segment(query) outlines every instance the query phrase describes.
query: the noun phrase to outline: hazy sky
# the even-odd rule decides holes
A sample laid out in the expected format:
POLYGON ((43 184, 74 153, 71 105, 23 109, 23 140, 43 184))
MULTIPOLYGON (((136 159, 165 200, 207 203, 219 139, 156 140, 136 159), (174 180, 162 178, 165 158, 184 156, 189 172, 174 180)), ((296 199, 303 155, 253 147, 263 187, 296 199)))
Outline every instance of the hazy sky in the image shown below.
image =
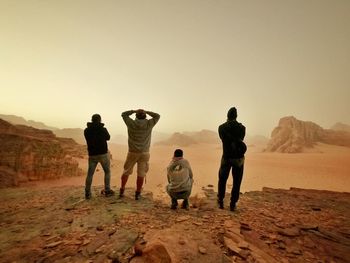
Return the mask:
POLYGON ((100 113, 108 129, 125 132, 125 126, 120 116, 123 110, 142 108, 160 113, 162 118, 156 128, 159 132, 188 131, 207 129, 216 130, 218 125, 226 119, 227 110, 232 106, 238 107, 238 120, 244 123, 250 135, 260 134, 268 136, 281 117, 293 115, 299 119, 313 121, 327 129, 339 120, 350 125, 350 0, 211 0, 173 0, 108 1, 70 0, 0 0, 0 113, 17 115, 61 128, 68 127, 84 127, 93 113, 100 113))

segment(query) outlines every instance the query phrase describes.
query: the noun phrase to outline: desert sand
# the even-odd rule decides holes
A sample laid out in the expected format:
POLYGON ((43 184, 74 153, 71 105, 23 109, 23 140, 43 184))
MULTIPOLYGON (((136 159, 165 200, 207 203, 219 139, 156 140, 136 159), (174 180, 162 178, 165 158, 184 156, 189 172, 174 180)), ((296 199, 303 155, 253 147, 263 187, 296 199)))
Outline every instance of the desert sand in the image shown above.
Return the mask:
MULTIPOLYGON (((249 146, 246 155, 245 170, 241 188, 241 192, 260 190, 264 187, 287 189, 294 187, 308 189, 329 190, 333 191, 346 192, 350 192, 350 148, 346 147, 323 144, 318 144, 313 148, 304 153, 291 154, 281 153, 273 153, 261 152, 265 145, 249 146)), ((217 144, 198 144, 185 147, 181 147, 184 151, 184 157, 190 161, 194 174, 195 184, 194 182, 193 194, 199 193, 202 187, 209 185, 213 185, 216 190, 218 170, 221 156, 221 145, 217 144)), ((154 193, 154 197, 163 196, 166 183, 166 168, 177 146, 152 145, 151 152, 150 169, 143 189, 154 193)), ((120 179, 127 150, 127 145, 108 144, 113 159, 112 164, 112 173, 111 184, 114 189, 118 191, 120 184, 120 179)), ((85 181, 85 176, 42 182, 34 184, 38 186, 47 185, 84 185, 85 181)), ((93 186, 103 185, 103 171, 99 165, 93 179, 93 186)), ((136 168, 128 181, 127 187, 135 187, 136 177, 136 168)), ((87 159, 80 160, 81 167, 85 170, 87 169, 87 159)), ((232 183, 232 178, 230 175, 227 192, 229 191, 232 183)))

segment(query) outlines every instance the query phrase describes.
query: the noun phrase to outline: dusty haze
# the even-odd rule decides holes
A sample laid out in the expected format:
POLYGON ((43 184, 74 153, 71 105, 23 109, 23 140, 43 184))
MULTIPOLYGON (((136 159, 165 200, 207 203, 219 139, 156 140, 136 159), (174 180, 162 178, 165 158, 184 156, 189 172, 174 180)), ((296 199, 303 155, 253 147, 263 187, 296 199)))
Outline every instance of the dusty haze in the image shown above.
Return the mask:
POLYGON ((162 117, 156 129, 160 132, 195 131, 202 129, 216 130, 217 126, 225 120, 228 108, 235 105, 238 109, 238 119, 246 125, 248 133, 268 136, 280 117, 291 115, 303 120, 312 120, 327 129, 336 122, 350 123, 350 117, 348 104, 350 97, 350 0, 339 0, 335 3, 327 0, 307 1, 286 0, 282 1, 269 0, 237 1, 228 0, 212 1, 201 0, 181 1, 170 1, 154 0, 145 2, 80 0, 70 1, 2 0, 0 4, 0 28, 2 37, 0 44, 0 63, 1 79, 0 113, 12 114, 43 122, 50 126, 62 128, 83 128, 93 113, 100 113, 110 130, 123 133, 125 128, 120 115, 123 110, 142 108, 160 113, 162 117))

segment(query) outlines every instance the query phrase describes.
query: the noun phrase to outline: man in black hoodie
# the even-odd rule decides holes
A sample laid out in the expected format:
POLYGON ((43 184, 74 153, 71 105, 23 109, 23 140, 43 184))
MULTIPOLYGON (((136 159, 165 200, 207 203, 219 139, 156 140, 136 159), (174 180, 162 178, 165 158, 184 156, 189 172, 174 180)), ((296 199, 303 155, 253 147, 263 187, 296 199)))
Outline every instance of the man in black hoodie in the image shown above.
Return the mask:
POLYGON ((220 138, 222 142, 223 152, 219 173, 218 188, 218 203, 220 208, 223 209, 224 207, 224 200, 226 189, 226 183, 231 169, 232 167, 233 184, 231 192, 230 210, 234 211, 236 207, 236 204, 239 198, 240 188, 241 183, 243 175, 244 161, 244 154, 247 148, 243 140, 245 136, 245 126, 244 126, 236 120, 237 116, 237 111, 235 107, 231 107, 227 114, 227 121, 219 126, 218 130, 220 138))
POLYGON ((87 123, 87 127, 84 131, 84 135, 87 143, 89 157, 88 164, 88 169, 85 186, 85 198, 90 200, 91 196, 91 188, 93 176, 97 165, 100 163, 104 171, 104 185, 105 187, 103 192, 106 196, 110 196, 114 195, 114 191, 110 189, 110 179, 111 175, 110 170, 110 158, 108 150, 107 142, 110 138, 110 135, 104 125, 101 121, 101 116, 98 114, 93 114, 91 121, 87 123))

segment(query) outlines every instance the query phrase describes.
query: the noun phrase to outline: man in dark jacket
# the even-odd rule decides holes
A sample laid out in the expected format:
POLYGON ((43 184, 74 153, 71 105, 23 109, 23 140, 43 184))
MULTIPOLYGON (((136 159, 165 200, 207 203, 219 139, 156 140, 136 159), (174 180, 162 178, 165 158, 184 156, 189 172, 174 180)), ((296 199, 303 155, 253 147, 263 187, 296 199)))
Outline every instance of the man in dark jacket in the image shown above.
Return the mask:
POLYGON ((91 196, 91 188, 93 176, 97 165, 100 163, 104 171, 104 185, 105 187, 103 192, 106 196, 110 196, 114 195, 114 191, 110 189, 110 179, 111 175, 110 170, 110 158, 108 150, 107 142, 110 138, 110 135, 104 125, 101 121, 101 116, 98 114, 94 114, 92 117, 92 122, 87 122, 87 127, 84 131, 84 135, 87 143, 89 157, 88 164, 88 169, 85 186, 85 198, 90 200, 91 196))
POLYGON ((231 169, 232 167, 233 184, 231 192, 230 210, 234 211, 236 207, 236 204, 239 198, 240 188, 241 183, 243 174, 244 162, 244 154, 246 150, 246 146, 243 141, 245 134, 245 126, 244 126, 236 120, 237 116, 237 112, 236 108, 232 107, 227 114, 227 121, 219 126, 218 130, 220 138, 222 142, 223 152, 221 163, 219 171, 218 192, 218 203, 220 208, 223 209, 224 207, 224 200, 226 189, 226 183, 231 169))

